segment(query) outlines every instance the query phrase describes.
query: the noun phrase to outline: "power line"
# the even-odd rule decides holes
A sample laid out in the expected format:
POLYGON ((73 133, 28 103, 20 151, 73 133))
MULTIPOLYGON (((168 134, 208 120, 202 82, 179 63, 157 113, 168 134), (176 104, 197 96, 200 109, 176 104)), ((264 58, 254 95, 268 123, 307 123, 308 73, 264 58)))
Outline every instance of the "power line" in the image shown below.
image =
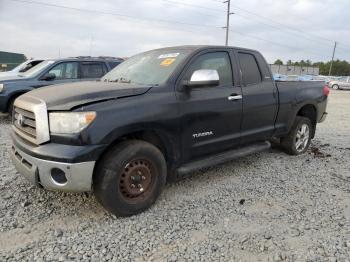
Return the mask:
MULTIPOLYGON (((282 33, 290 35, 291 34, 303 38, 308 41, 316 43, 320 46, 321 44, 319 41, 315 40, 316 36, 318 39, 318 35, 313 37, 308 35, 308 33, 304 31, 306 35, 299 30, 285 25, 281 23, 275 21, 271 19, 266 18, 262 16, 258 16, 263 20, 269 20, 271 24, 272 23, 278 25, 273 25, 268 23, 259 21, 259 23, 270 27, 278 30, 282 33)), ((197 5, 181 2, 169 0, 163 0, 163 1, 179 5, 196 8, 200 8, 215 12, 219 12, 221 13, 225 11, 221 9, 220 9, 205 7, 206 6, 197 5)), ((245 19, 250 20, 253 18, 249 17, 248 17, 239 13, 235 12, 235 15, 241 17, 245 19)), ((241 8, 236 7, 242 11, 254 16, 254 19, 258 15, 252 12, 249 12, 241 8)), ((227 3, 227 1, 221 1, 219 0, 215 1, 213 2, 227 3)), ((326 49, 326 45, 329 49, 329 44, 322 44, 326 49)), ((331 41, 328 38, 327 41, 331 41)), ((207 15, 209 14, 204 14, 207 15)))
MULTIPOLYGON (((242 8, 237 6, 238 5, 231 4, 236 8, 242 11, 260 18, 282 26, 283 26, 284 31, 286 29, 291 30, 295 32, 300 34, 302 32, 306 33, 308 35, 313 36, 324 41, 332 42, 334 41, 327 38, 302 30, 299 28, 297 28, 290 26, 284 24, 272 19, 261 15, 242 8)), ((312 22, 311 20, 308 20, 304 18, 298 17, 300 16, 293 15, 293 16, 298 18, 300 21, 300 19, 305 21, 312 22)), ((222 1, 218 0, 212 0, 210 1, 217 2, 221 2, 222 4, 222 1)), ((344 44, 342 44, 349 47, 350 49, 350 45, 344 44)))
MULTIPOLYGON (((19 0, 8 0, 8 1, 24 3, 33 4, 52 7, 59 8, 76 11, 83 12, 95 13, 115 16, 121 18, 125 18, 144 21, 159 22, 169 24, 177 24, 194 26, 199 27, 217 29, 223 28, 219 26, 190 23, 183 22, 171 20, 158 19, 152 18, 136 17, 131 15, 127 15, 113 12, 108 12, 88 9, 71 7, 67 6, 45 3, 37 1, 19 0)), ((300 51, 300 49, 279 43, 269 40, 255 36, 248 35, 238 31, 229 29, 229 31, 237 33, 247 37, 253 38, 262 41, 264 41, 287 48, 291 50, 296 50, 300 51)), ((182 29, 178 31, 186 31, 182 29)), ((193 32, 192 30, 188 32, 193 32)), ((320 55, 315 53, 313 54, 320 55)))
POLYGON ((218 11, 219 9, 210 10, 212 9, 210 8, 203 7, 201 6, 193 5, 185 3, 180 3, 175 1, 167 0, 161 0, 164 2, 169 3, 175 5, 181 5, 188 8, 192 8, 192 12, 193 11, 200 14, 207 16, 216 17, 214 18, 219 18, 219 16, 217 15, 205 13, 198 10, 198 8, 200 8, 212 11, 216 11, 222 13, 225 11, 223 10, 218 11))
POLYGON ((160 19, 141 17, 112 12, 93 10, 89 9, 72 7, 67 6, 41 2, 37 1, 19 0, 6 0, 8 1, 25 3, 39 5, 52 7, 83 12, 95 13, 109 15, 118 17, 146 21, 144 20, 155 22, 165 23, 178 24, 191 26, 208 28, 206 27, 217 28, 222 28, 219 26, 209 25, 184 22, 172 20, 160 19))
POLYGON ((333 41, 326 38, 310 33, 300 29, 301 28, 295 28, 284 24, 277 21, 261 15, 250 11, 239 7, 236 5, 232 5, 236 8, 242 11, 253 15, 262 19, 263 19, 267 20, 284 27, 284 29, 286 29, 298 32, 298 33, 303 32, 309 35, 313 35, 313 36, 323 40, 326 41, 331 42, 333 41))
MULTIPOLYGON (((306 50, 304 49, 300 49, 287 45, 279 43, 263 38, 256 36, 249 35, 236 30, 229 30, 232 32, 242 35, 246 37, 251 38, 262 41, 270 43, 274 45, 280 46, 286 48, 290 49, 288 50, 293 50, 297 51, 306 50)), ((315 55, 319 56, 319 54, 312 51, 307 50, 308 53, 311 53, 315 55)))
MULTIPOLYGON (((162 0, 162 1, 185 6, 199 8, 209 10, 214 12, 218 12, 222 13, 226 11, 223 9, 213 8, 200 5, 191 4, 183 2, 174 1, 170 0, 162 0)), ((225 2, 219 1, 220 3, 224 3, 225 2)))

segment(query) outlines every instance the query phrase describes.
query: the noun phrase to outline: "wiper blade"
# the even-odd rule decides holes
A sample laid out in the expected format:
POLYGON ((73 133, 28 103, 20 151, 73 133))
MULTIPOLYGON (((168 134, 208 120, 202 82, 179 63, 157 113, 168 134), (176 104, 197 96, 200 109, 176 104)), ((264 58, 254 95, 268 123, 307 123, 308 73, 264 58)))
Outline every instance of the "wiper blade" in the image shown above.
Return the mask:
POLYGON ((118 82, 118 79, 114 80, 108 79, 104 79, 104 82, 118 82))
POLYGON ((129 80, 125 78, 121 78, 123 77, 119 78, 119 83, 131 83, 131 80, 129 80))
POLYGON ((106 79, 103 81, 107 82, 105 81, 109 82, 128 83, 128 84, 131 83, 131 80, 129 80, 125 78, 121 78, 123 77, 116 79, 112 80, 114 79, 106 79))

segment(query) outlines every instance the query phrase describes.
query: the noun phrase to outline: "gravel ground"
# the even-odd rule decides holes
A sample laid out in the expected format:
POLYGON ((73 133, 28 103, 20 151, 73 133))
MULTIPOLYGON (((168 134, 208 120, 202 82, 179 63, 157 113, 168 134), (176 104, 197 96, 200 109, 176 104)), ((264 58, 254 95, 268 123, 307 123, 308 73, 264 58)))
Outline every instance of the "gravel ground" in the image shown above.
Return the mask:
POLYGON ((320 124, 310 150, 302 156, 292 157, 274 149, 196 173, 190 178, 168 185, 157 203, 148 211, 130 218, 116 218, 103 210, 91 194, 73 194, 45 191, 32 186, 16 172, 9 160, 10 143, 9 134, 9 122, 3 118, 0 123, 0 261, 30 260, 41 261, 57 260, 126 261, 206 261, 210 260, 231 261, 350 261, 350 91, 332 91, 328 109, 329 115, 326 123, 320 124))

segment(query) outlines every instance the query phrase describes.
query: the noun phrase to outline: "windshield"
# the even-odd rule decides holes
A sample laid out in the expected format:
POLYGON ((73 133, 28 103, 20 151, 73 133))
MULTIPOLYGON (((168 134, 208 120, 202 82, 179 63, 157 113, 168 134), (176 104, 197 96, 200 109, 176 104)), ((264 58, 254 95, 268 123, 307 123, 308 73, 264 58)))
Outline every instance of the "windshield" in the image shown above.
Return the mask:
POLYGON ((22 63, 18 65, 18 66, 11 70, 13 72, 19 72, 24 68, 26 67, 27 63, 31 62, 30 61, 26 61, 22 63))
POLYGON ((20 73, 19 76, 27 77, 31 77, 35 76, 41 72, 48 66, 54 63, 56 61, 50 60, 46 60, 33 67, 27 71, 23 73, 20 73))
POLYGON ((102 81, 147 85, 160 85, 166 82, 175 69, 187 56, 191 52, 188 50, 155 50, 136 55, 125 61, 104 76, 101 80, 102 81))

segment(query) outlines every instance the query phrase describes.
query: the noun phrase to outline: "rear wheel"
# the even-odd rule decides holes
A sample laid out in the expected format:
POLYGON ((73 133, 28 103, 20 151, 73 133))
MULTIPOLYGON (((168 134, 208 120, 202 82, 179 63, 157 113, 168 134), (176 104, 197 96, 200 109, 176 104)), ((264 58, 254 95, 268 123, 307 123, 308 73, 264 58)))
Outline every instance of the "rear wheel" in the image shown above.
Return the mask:
POLYGON ((291 130, 290 130, 289 134, 285 137, 281 138, 281 144, 285 151, 289 154, 294 155, 298 155, 303 153, 306 152, 311 142, 311 138, 313 130, 313 127, 311 122, 310 119, 303 117, 297 116, 291 130))
POLYGON ((164 186, 166 179, 166 163, 163 155, 159 149, 151 144, 141 141, 134 140, 123 142, 110 150, 103 158, 98 165, 94 177, 93 189, 97 199, 107 210, 118 216, 128 216, 137 214, 149 208, 156 200, 160 194, 164 186))

